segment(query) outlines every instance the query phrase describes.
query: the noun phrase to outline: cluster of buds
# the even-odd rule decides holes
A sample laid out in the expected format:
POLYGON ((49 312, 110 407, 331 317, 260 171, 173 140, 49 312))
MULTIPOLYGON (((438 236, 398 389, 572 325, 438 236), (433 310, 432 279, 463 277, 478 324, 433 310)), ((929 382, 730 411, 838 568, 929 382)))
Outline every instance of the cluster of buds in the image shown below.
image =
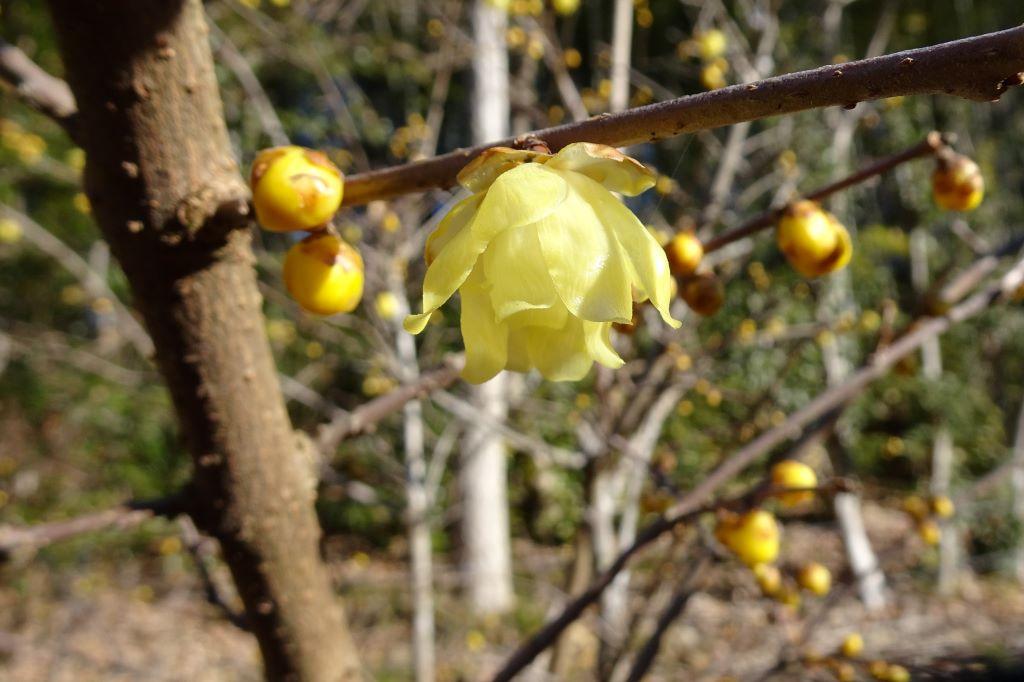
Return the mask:
POLYGON ((364 281, 364 264, 357 250, 334 233, 330 222, 339 209, 343 194, 343 176, 339 169, 322 153, 296 146, 282 146, 261 151, 254 160, 250 181, 257 221, 268 231, 283 233, 304 231, 311 232, 309 236, 293 245, 286 255, 283 268, 284 283, 290 294, 302 308, 312 313, 324 316, 353 311, 362 297, 364 281))
POLYGON ((928 545, 938 545, 941 536, 938 520, 950 519, 955 513, 955 505, 949 497, 944 495, 938 495, 926 499, 912 494, 903 501, 903 509, 914 521, 918 536, 928 545))

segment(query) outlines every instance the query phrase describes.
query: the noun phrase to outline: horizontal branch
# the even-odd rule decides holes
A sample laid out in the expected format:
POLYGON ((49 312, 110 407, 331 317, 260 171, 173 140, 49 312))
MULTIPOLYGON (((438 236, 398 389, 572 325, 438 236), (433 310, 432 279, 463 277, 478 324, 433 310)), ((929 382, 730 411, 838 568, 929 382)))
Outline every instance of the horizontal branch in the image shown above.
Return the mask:
POLYGON ((22 100, 38 111, 50 117, 63 127, 71 137, 75 137, 75 126, 77 111, 75 99, 67 83, 51 75, 36 64, 20 49, 0 39, 0 80, 10 85, 22 100))
POLYGON ((1021 83, 1020 75, 1024 70, 1024 26, 918 49, 837 65, 832 65, 692 95, 533 132, 523 136, 462 149, 426 160, 353 175, 346 179, 344 205, 361 205, 373 200, 452 186, 459 171, 480 152, 494 146, 518 146, 528 137, 541 138, 553 151, 580 140, 615 146, 626 146, 778 115, 829 106, 854 106, 859 102, 906 95, 945 94, 977 101, 997 100, 1007 87, 1021 83))
POLYGON ((112 528, 121 529, 134 527, 149 519, 159 516, 172 517, 184 511, 184 502, 181 495, 146 501, 130 501, 106 510, 86 514, 69 519, 22 527, 0 524, 0 561, 6 560, 19 551, 35 551, 55 543, 83 534, 112 528))

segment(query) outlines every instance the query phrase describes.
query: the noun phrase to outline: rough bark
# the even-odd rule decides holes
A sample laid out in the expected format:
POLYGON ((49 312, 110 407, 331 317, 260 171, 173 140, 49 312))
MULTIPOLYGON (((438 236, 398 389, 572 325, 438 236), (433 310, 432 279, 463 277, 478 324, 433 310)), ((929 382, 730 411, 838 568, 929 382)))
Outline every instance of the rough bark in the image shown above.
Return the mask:
MULTIPOLYGON (((507 452, 504 437, 484 420, 469 423, 462 445, 460 477, 461 503, 462 567, 468 596, 472 609, 479 615, 504 613, 512 607, 514 595, 512 580, 510 536, 507 494, 507 452)), ((475 47, 473 64, 475 96, 472 121, 474 139, 481 142, 507 135, 510 114, 508 60, 504 35, 507 22, 505 12, 482 0, 477 0, 473 12, 475 47)), ((508 413, 507 374, 501 373, 490 381, 471 390, 471 400, 481 412, 503 423, 508 413)))
POLYGON ((320 531, 314 510, 315 480, 289 422, 263 324, 248 230, 247 191, 231 155, 200 0, 110 0, 88 4, 72 0, 49 0, 69 80, 78 105, 77 136, 88 156, 85 183, 97 220, 125 272, 156 349, 156 360, 168 385, 195 470, 191 511, 199 527, 219 540, 243 601, 270 679, 347 680, 361 676, 344 616, 317 551, 320 531))

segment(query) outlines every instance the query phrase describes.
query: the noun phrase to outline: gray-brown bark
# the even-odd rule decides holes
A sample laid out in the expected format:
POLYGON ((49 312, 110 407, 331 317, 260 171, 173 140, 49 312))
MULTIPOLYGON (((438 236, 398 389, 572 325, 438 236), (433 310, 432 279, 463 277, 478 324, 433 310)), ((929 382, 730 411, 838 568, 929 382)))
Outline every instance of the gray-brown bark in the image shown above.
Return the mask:
POLYGON ((85 186, 99 224, 125 272, 156 349, 156 359, 168 385, 195 468, 191 512, 200 528, 218 538, 245 604, 248 622, 258 638, 269 679, 336 680, 359 678, 358 666, 343 614, 318 553, 320 531, 314 511, 315 480, 298 447, 284 405, 262 319, 248 229, 247 190, 231 155, 200 0, 110 0, 88 4, 72 0, 49 0, 69 80, 78 106, 77 137, 87 154, 85 186))

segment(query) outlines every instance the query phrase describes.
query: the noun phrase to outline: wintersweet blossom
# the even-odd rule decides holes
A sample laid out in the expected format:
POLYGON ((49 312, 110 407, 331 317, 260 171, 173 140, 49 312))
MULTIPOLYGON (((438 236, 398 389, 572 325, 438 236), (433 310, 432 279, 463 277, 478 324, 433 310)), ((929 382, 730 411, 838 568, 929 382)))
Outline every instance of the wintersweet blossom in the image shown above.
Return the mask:
POLYGON ((473 383, 484 382, 504 369, 525 372, 535 367, 549 381, 581 380, 595 361, 615 369, 624 363, 611 344, 611 323, 629 323, 634 301, 650 300, 665 322, 675 328, 681 324, 670 315, 671 278, 664 250, 630 210, 611 193, 635 196, 654 185, 653 172, 609 146, 577 142, 554 154, 497 147, 484 152, 459 174, 459 184, 474 193, 453 208, 426 242, 425 255, 428 265, 423 287, 423 313, 406 317, 404 328, 415 335, 423 330, 431 315, 458 290, 461 295, 461 328, 467 353, 463 377, 473 383))

